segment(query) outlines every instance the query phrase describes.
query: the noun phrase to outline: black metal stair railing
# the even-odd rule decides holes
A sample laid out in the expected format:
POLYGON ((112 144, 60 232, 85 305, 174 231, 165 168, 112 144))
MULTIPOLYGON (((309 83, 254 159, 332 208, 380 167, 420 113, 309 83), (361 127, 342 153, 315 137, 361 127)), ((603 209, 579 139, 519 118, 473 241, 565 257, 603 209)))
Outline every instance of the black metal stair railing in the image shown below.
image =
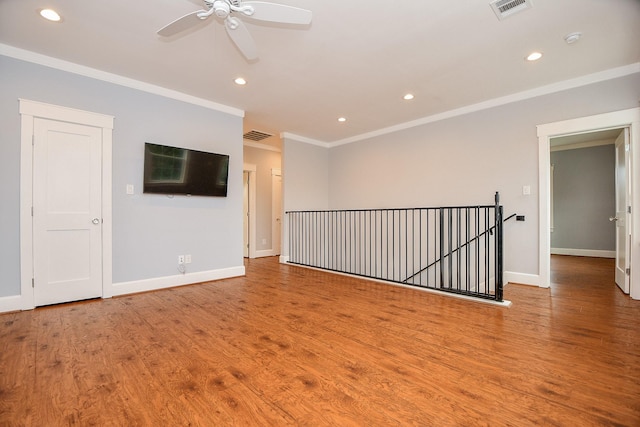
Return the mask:
POLYGON ((292 211, 286 212, 289 248, 288 259, 289 263, 414 286, 426 288, 497 301, 503 301, 503 222, 515 215, 503 220, 503 208, 499 204, 499 193, 495 194, 495 205, 419 208, 399 208, 354 210, 292 211))

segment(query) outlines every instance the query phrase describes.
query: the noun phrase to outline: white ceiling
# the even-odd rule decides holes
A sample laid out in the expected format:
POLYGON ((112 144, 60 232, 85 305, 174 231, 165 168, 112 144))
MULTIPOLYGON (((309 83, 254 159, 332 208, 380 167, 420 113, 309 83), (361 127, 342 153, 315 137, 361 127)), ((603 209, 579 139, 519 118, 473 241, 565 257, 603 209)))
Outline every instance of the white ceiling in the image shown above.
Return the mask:
POLYGON ((165 40, 156 35, 157 30, 174 19, 200 8, 198 0, 0 0, 0 43, 157 85, 246 111, 245 130, 255 129, 275 134, 288 132, 322 142, 339 142, 371 132, 481 102, 640 62, 640 0, 533 0, 534 7, 499 22, 486 0, 429 1, 365 0, 273 0, 280 3, 312 10, 313 22, 307 29, 245 22, 257 44, 260 58, 249 64, 228 39, 222 24, 212 18, 183 36, 165 40), (38 16, 39 8, 54 7, 63 17, 62 23, 49 23, 38 16), (569 46, 563 36, 578 31, 584 33, 581 40, 569 46), (533 64, 523 58, 533 50, 540 50, 545 56, 533 64), (245 77, 249 83, 241 88, 232 82, 237 75, 245 77), (412 102, 401 99, 407 91, 416 95, 412 102), (340 116, 348 117, 346 123, 337 123, 340 116))

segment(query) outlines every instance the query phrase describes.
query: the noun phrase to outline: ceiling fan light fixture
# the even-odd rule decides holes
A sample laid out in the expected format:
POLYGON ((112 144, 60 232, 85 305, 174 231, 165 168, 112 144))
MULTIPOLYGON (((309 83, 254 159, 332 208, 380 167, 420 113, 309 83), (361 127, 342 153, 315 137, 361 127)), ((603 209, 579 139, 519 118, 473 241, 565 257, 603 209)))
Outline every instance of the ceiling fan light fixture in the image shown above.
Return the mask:
POLYGON ((39 13, 43 18, 53 22, 59 22, 61 21, 61 17, 57 12, 52 9, 41 9, 39 13))

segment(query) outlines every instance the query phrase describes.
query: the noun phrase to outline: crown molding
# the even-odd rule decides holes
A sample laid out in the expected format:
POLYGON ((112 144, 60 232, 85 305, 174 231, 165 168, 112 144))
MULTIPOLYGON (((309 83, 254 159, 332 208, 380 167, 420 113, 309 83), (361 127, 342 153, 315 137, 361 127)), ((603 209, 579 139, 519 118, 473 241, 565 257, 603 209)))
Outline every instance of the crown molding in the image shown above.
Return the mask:
POLYGON ((126 77, 55 58, 0 43, 0 55, 1 55, 63 71, 111 83, 176 100, 203 107, 209 109, 240 117, 244 117, 245 113, 243 110, 217 103, 204 99, 173 90, 140 81, 126 77))
POLYGON ((640 72, 640 62, 635 63, 555 83, 497 98, 466 106, 411 121, 328 143, 331 148, 407 129, 463 115, 538 97, 613 79, 622 77, 640 72))
POLYGON ((293 140, 325 148, 329 148, 331 145, 325 142, 309 138, 286 132, 281 132, 280 136, 282 140, 287 139, 293 140))

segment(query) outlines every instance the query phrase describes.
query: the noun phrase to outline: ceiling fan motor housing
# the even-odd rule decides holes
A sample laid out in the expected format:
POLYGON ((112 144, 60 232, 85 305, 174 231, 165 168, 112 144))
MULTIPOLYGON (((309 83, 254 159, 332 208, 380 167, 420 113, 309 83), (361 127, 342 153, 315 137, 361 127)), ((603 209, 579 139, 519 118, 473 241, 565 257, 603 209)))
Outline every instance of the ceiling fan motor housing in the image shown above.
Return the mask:
POLYGON ((219 1, 214 1, 212 6, 216 15, 217 16, 222 19, 226 19, 228 17, 231 10, 230 5, 228 2, 221 0, 217 0, 219 1))

